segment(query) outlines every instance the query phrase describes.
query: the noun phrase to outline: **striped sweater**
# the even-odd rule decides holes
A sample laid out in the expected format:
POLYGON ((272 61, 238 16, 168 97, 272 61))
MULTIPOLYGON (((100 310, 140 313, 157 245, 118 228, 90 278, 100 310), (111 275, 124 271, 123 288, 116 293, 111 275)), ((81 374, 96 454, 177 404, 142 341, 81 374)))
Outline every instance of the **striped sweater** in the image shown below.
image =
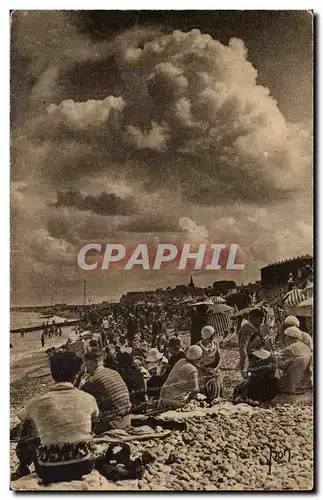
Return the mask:
POLYGON ((100 413, 100 417, 112 420, 117 417, 123 417, 129 413, 131 406, 130 398, 128 388, 118 372, 104 367, 99 367, 94 373, 92 377, 82 386, 82 390, 92 395, 96 400, 100 413))

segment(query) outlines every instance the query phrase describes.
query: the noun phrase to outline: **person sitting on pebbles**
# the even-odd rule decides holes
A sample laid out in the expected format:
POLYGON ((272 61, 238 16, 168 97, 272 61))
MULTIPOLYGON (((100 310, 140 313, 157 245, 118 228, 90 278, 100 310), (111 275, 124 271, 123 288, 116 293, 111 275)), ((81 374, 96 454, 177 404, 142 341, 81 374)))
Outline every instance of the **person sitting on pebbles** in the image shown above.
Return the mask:
POLYGON ((263 310, 259 308, 253 308, 250 312, 247 320, 242 324, 238 333, 240 362, 240 369, 243 379, 248 378, 248 373, 252 367, 254 359, 251 355, 252 352, 262 347, 266 348, 270 347, 269 342, 270 344, 269 329, 263 323, 262 325, 265 314, 263 310))
POLYGON ((176 409, 185 405, 188 401, 196 396, 200 391, 197 365, 198 366, 203 354, 202 348, 198 345, 193 345, 187 349, 185 358, 179 360, 174 366, 168 376, 166 381, 161 389, 160 396, 158 404, 158 408, 163 410, 170 409, 176 409))
POLYGON ((296 338, 298 338, 313 351, 313 341, 311 336, 307 333, 300 330, 300 323, 297 317, 293 316, 287 316, 284 322, 285 328, 284 334, 288 334, 288 332, 297 332, 296 334, 296 338))
POLYGON ((182 343, 180 338, 174 336, 170 338, 168 345, 168 351, 169 355, 168 362, 170 368, 169 371, 170 371, 178 360, 185 358, 185 354, 182 347, 182 343))
POLYGON ((297 329, 289 327, 284 331, 284 343, 286 347, 277 356, 278 362, 278 366, 281 372, 280 383, 280 393, 287 394, 301 394, 306 392, 312 388, 312 354, 311 350, 302 340, 302 332, 297 329))
POLYGON ((19 412, 18 416, 23 423, 23 427, 16 451, 20 464, 17 472, 13 475, 12 480, 30 474, 29 465, 34 461, 36 473, 45 484, 64 481, 81 480, 83 475, 89 474, 94 468, 94 460, 92 428, 92 424, 99 414, 99 410, 94 397, 80 390, 73 386, 83 364, 82 359, 73 353, 57 351, 49 359, 51 373, 55 384, 47 393, 36 397, 28 403, 27 407, 19 412))
POLYGON ((153 348, 148 351, 146 358, 147 367, 149 374, 149 378, 147 381, 147 394, 150 398, 158 400, 161 388, 165 381, 167 377, 168 360, 164 356, 157 348, 153 348))
POLYGON ((262 348, 251 353, 252 361, 248 376, 242 383, 235 387, 233 394, 233 402, 238 403, 251 401, 255 401, 261 403, 269 401, 277 395, 279 390, 279 379, 275 376, 276 364, 274 357, 268 350, 262 348))
POLYGON ((216 340, 215 330, 213 326, 207 325, 202 328, 201 333, 202 340, 197 345, 201 347, 202 351, 202 356, 198 366, 199 378, 199 383, 202 393, 206 396, 208 400, 214 400, 212 399, 223 397, 224 393, 223 380, 220 370, 221 356, 218 344, 216 340))
POLYGON ((311 337, 308 333, 305 332, 300 330, 297 326, 290 326, 284 330, 284 339, 286 335, 297 339, 304 343, 312 352, 313 350, 313 341, 311 337))
POLYGON ((127 386, 118 372, 104 366, 104 353, 95 348, 85 354, 85 358, 86 370, 89 375, 88 379, 81 387, 82 391, 91 394, 96 400, 100 413, 99 417, 95 422, 94 430, 97 435, 112 429, 126 429, 131 423, 130 413, 131 405, 129 392, 127 386))
POLYGON ((122 353, 119 353, 117 358, 118 366, 119 366, 118 371, 128 388, 132 405, 132 409, 136 408, 142 405, 146 400, 146 391, 144 378, 139 368, 136 367, 134 363, 134 359, 132 355, 126 352, 122 353))

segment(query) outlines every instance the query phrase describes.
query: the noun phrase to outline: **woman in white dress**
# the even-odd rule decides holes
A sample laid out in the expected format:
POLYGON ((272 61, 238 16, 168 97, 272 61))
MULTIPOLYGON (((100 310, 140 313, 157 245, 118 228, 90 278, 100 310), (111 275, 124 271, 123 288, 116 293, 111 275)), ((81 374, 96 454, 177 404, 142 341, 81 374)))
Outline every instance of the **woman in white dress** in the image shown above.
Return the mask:
POLYGON ((223 378, 220 370, 221 360, 221 355, 215 333, 214 327, 208 325, 202 328, 201 333, 202 340, 198 344, 202 350, 202 357, 200 361, 198 369, 199 373, 199 383, 201 390, 206 396, 208 400, 212 400, 216 398, 221 398, 224 394, 223 378))

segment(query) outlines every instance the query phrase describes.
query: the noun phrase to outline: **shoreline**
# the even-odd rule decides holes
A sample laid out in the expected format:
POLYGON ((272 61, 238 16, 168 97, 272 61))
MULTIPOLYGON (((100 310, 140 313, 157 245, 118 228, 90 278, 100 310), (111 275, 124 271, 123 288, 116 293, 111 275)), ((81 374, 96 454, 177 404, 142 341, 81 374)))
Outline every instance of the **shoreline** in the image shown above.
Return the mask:
MULTIPOLYGON (((66 327, 63 331, 62 337, 53 337, 47 340, 44 347, 33 348, 31 352, 26 351, 14 353, 12 348, 10 354, 10 427, 19 422, 16 416, 17 412, 24 407, 29 400, 37 394, 46 391, 52 384, 52 382, 46 350, 51 347, 58 347, 66 342, 69 336, 73 340, 76 338, 72 327, 66 327)), ((24 342, 26 338, 17 340, 19 342, 24 342)), ((31 339, 34 343, 35 339, 31 339)), ((34 335, 31 333, 28 335, 34 335)))

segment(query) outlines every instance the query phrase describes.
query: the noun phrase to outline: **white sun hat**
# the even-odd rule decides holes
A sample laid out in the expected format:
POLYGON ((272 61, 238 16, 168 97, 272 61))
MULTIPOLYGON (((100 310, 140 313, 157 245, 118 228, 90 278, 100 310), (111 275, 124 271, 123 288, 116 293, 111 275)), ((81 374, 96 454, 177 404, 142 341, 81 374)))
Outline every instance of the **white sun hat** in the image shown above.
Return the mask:
POLYGON ((214 327, 209 325, 207 325, 203 327, 201 331, 201 336, 203 340, 207 340, 208 339, 214 335, 215 331, 214 327))
POLYGON ((296 326, 289 326, 289 327, 285 329, 284 334, 293 339, 297 340, 301 340, 302 336, 302 333, 300 329, 296 326))
POLYGON ((200 359, 202 356, 203 352, 201 347, 197 345, 191 345, 193 346, 189 346, 186 352, 186 358, 190 361, 192 361, 200 359))
POLYGON ((285 318, 284 323, 287 326, 294 326, 299 327, 300 325, 300 323, 297 317, 293 315, 290 315, 285 318))
POLYGON ((148 352, 146 357, 146 361, 149 363, 154 363, 164 358, 165 362, 166 361, 168 360, 162 356, 164 355, 156 348, 151 348, 148 352))

